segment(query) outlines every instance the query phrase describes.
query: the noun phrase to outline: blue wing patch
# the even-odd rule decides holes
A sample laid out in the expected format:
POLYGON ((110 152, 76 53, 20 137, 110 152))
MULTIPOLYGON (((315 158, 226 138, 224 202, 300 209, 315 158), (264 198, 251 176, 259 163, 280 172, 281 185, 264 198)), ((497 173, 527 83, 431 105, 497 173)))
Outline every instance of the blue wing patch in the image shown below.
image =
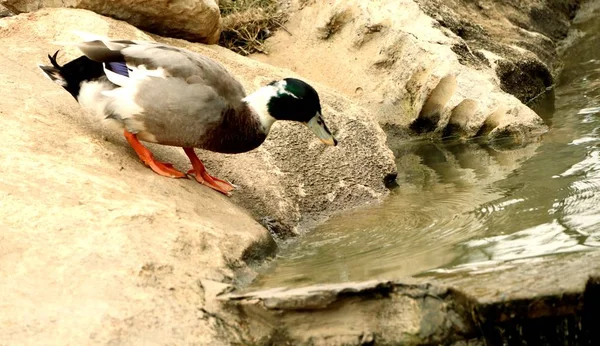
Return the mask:
POLYGON ((125 62, 107 62, 109 63, 105 63, 105 65, 106 69, 111 71, 117 74, 125 77, 129 77, 129 71, 132 71, 127 66, 125 62))

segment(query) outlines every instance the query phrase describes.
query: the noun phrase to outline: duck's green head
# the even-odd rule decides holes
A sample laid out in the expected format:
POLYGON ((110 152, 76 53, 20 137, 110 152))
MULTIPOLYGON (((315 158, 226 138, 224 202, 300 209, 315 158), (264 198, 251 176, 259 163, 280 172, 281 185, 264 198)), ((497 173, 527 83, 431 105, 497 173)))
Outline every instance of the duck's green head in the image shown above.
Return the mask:
POLYGON ((337 141, 331 133, 324 121, 321 114, 321 106, 318 94, 314 88, 308 84, 298 79, 292 78, 286 78, 281 80, 272 82, 268 85, 258 92, 266 96, 265 98, 266 112, 271 119, 260 119, 265 122, 280 120, 298 121, 308 126, 322 142, 328 145, 337 145, 337 141))

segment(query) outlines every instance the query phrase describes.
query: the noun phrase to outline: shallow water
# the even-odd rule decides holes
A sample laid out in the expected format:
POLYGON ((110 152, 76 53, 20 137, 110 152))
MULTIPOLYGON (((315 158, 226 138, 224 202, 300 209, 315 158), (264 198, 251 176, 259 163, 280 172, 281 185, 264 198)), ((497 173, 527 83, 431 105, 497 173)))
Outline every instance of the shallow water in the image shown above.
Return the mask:
POLYGON ((265 268, 252 286, 257 287, 352 281, 378 278, 390 279, 430 272, 449 271, 509 260, 545 256, 578 251, 592 251, 600 249, 600 21, 594 20, 600 12, 596 11, 595 15, 588 15, 573 26, 585 35, 569 47, 564 57, 565 67, 555 92, 554 112, 545 116, 551 130, 539 142, 519 148, 506 148, 500 143, 489 145, 467 143, 416 141, 400 143, 395 149, 399 173, 398 186, 383 204, 350 212, 336 217, 284 248, 275 261, 265 268))

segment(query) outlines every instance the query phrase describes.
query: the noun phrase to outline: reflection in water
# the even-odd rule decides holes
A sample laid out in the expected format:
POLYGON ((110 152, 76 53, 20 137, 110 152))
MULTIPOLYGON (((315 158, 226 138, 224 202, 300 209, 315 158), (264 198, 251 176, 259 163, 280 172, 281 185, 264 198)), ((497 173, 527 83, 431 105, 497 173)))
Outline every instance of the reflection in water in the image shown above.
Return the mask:
POLYGON ((555 108, 550 131, 541 142, 519 148, 501 149, 501 142, 494 146, 471 143, 404 142, 394 148, 399 172, 398 186, 384 204, 340 215, 288 246, 255 282, 253 286, 273 286, 383 278, 390 279, 431 271, 449 271, 465 267, 567 252, 597 250, 600 245, 600 22, 588 15, 589 20, 575 25, 587 34, 569 49, 565 58, 565 70, 555 94, 555 108))
MULTIPOLYGON (((282 285, 299 285, 317 282, 329 282, 398 277, 414 274, 449 263, 461 256, 462 250, 456 244, 480 235, 487 226, 480 210, 481 206, 503 197, 505 192, 494 187, 494 183, 505 178, 525 161, 535 155, 538 143, 521 148, 504 151, 476 144, 449 143, 442 146, 431 142, 412 142, 397 148, 398 168, 402 175, 398 178, 399 185, 384 204, 353 211, 333 218, 323 225, 281 251, 276 261, 253 285, 277 286, 282 285)), ((486 212, 491 215, 509 206, 511 202, 506 201, 496 204, 489 204, 486 212)))

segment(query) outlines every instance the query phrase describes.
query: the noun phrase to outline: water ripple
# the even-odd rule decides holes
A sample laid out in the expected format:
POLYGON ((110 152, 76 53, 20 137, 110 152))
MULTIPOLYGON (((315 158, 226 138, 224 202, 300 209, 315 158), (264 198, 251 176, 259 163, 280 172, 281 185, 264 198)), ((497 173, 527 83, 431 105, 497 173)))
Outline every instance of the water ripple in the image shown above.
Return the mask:
POLYGON ((586 108, 579 110, 580 111, 576 114, 582 115, 595 114, 600 113, 600 107, 592 107, 590 108, 586 108))
POLYGON ((579 239, 568 234, 565 227, 555 220, 549 223, 539 225, 508 235, 495 236, 473 240, 464 243, 463 246, 468 248, 467 257, 461 260, 465 262, 500 261, 519 259, 568 252, 589 250, 589 247, 583 245, 579 239))
MULTIPOLYGON (((299 243, 286 250, 277 258, 276 265, 267 270, 268 275, 263 275, 254 285, 292 285, 307 282, 331 282, 371 278, 380 276, 397 277, 413 274, 448 262, 457 255, 452 248, 455 243, 472 237, 474 231, 480 227, 481 221, 474 213, 464 211, 465 205, 477 205, 477 198, 472 191, 425 191, 415 190, 399 193, 384 206, 369 208, 334 218, 309 234, 299 243)), ((443 189, 451 189, 447 185, 443 189)))

